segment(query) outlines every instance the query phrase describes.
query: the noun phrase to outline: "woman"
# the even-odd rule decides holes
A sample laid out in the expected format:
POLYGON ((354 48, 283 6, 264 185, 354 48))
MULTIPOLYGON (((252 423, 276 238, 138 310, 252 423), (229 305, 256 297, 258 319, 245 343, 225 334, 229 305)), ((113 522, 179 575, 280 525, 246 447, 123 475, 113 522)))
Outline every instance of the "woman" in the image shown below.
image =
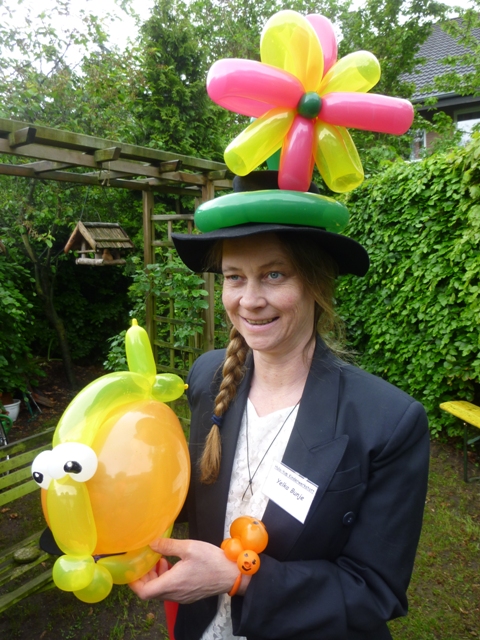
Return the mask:
POLYGON ((191 437, 192 481, 186 505, 191 541, 162 540, 154 547, 163 554, 181 558, 169 572, 165 564, 131 586, 142 599, 154 597, 181 602, 175 630, 175 640, 247 638, 260 639, 384 640, 391 637, 385 622, 407 612, 406 593, 419 536, 426 490, 429 444, 426 416, 421 405, 388 383, 338 359, 324 341, 335 332, 333 295, 336 272, 364 274, 369 260, 363 248, 349 238, 320 229, 259 223, 228 227, 199 236, 175 236, 175 244, 183 260, 195 270, 223 271, 223 302, 233 328, 228 349, 206 353, 195 362, 190 373, 188 396, 192 412, 191 437), (237 593, 231 598, 227 595, 239 574, 235 563, 229 561, 219 547, 233 520, 242 514, 261 518, 269 534, 269 543, 261 558, 261 569, 253 576, 243 576, 237 593))

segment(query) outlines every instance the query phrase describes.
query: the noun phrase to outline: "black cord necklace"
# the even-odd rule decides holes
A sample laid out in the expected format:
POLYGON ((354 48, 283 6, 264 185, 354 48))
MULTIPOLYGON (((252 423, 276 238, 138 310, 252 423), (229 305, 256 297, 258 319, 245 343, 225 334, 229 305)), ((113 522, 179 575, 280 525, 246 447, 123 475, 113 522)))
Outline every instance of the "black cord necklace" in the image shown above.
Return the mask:
POLYGON ((288 420, 299 404, 301 400, 298 400, 285 419, 262 457, 252 476, 251 472, 249 459, 249 455, 248 422, 248 404, 246 407, 246 412, 245 416, 246 424, 246 437, 247 459, 247 464, 249 479, 248 484, 242 496, 243 501, 247 492, 250 487, 251 495, 253 495, 253 480, 257 472, 269 451, 279 435, 288 420))

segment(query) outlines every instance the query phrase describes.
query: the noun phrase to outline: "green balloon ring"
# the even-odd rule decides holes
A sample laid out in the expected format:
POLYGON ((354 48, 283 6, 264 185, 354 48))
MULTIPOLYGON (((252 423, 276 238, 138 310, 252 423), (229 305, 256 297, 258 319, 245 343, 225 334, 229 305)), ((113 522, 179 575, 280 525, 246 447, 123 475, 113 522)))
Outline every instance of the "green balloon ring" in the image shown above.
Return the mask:
POLYGON ((349 218, 348 210, 344 205, 330 198, 312 193, 281 190, 263 190, 234 193, 211 200, 201 204, 195 212, 195 224, 200 231, 205 232, 215 231, 223 228, 252 223, 270 223, 317 227, 339 234, 347 225, 349 218))

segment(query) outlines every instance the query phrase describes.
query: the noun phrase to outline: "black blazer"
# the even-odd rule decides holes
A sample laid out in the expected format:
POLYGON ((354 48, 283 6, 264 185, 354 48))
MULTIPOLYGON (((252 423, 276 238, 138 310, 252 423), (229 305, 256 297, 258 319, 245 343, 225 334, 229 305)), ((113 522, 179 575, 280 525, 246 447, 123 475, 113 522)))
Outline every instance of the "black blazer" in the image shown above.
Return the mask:
MULTIPOLYGON (((429 452, 429 437, 426 417, 423 406, 391 384, 335 358, 319 338, 292 433, 283 458, 285 464, 319 486, 304 525, 269 500, 263 519, 269 534, 269 543, 261 559, 261 569, 251 580, 245 596, 232 598, 232 618, 234 634, 253 640, 386 640, 392 638, 385 622, 407 613, 406 591, 410 578, 421 527, 427 484, 429 452)), ((198 459, 211 426, 213 403, 221 377, 221 367, 225 354, 224 350, 207 352, 195 362, 189 375, 188 396, 192 411, 190 445, 192 480, 185 508, 190 527, 190 537, 218 545, 222 542, 229 484, 239 429, 250 386, 253 365, 251 360, 234 402, 228 410, 221 430, 223 450, 220 477, 214 485, 203 485, 198 482, 198 459)), ((175 640, 198 640, 216 613, 217 598, 213 597, 188 605, 180 605, 175 631, 175 640)))

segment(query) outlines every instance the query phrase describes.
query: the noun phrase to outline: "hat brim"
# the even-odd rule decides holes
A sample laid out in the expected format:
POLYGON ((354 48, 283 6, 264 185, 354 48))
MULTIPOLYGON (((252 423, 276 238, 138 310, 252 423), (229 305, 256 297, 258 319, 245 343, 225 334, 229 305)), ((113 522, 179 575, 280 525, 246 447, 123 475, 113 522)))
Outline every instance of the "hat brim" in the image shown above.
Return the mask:
POLYGON ((351 274, 363 277, 367 272, 369 267, 369 259, 368 254, 364 247, 354 240, 345 236, 309 226, 288 225, 269 223, 259 223, 228 227, 197 235, 192 235, 173 233, 172 238, 176 249, 182 261, 193 271, 199 273, 208 271, 220 273, 219 269, 208 264, 210 254, 216 242, 226 239, 240 238, 265 233, 275 233, 279 235, 302 237, 310 241, 314 240, 319 249, 330 255, 337 264, 340 275, 351 274))

